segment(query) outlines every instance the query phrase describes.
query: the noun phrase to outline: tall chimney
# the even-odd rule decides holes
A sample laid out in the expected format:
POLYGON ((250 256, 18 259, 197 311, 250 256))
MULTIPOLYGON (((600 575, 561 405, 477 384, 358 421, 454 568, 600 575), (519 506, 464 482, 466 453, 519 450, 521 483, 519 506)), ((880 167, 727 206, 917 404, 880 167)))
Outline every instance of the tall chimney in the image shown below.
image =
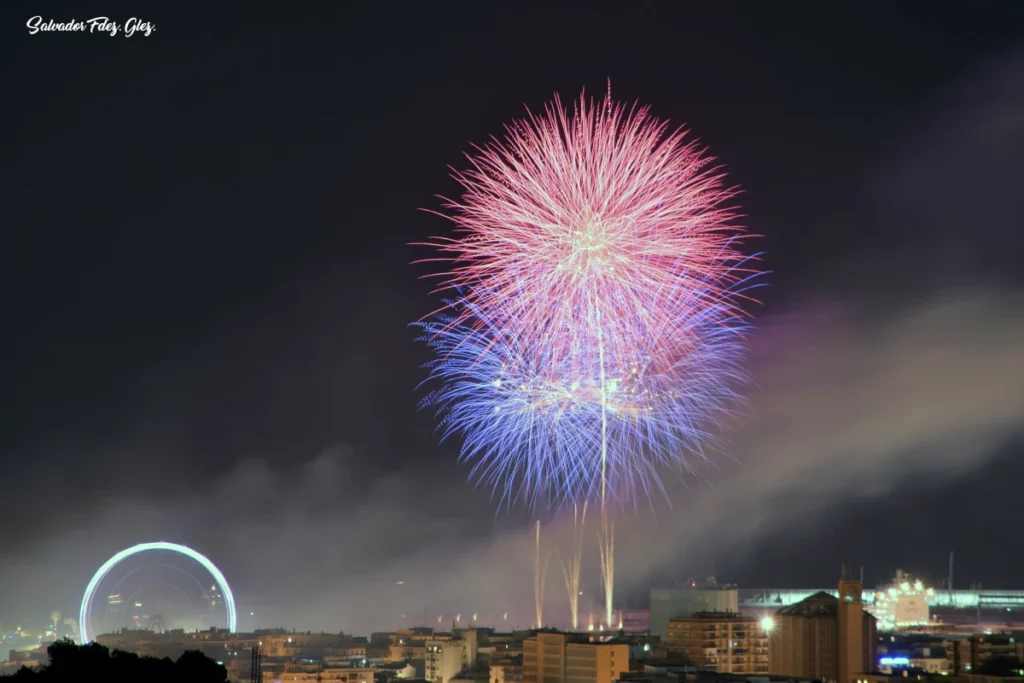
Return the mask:
POLYGON ((838 585, 837 624, 838 647, 837 658, 837 683, 850 683, 855 680, 857 674, 870 670, 872 664, 865 661, 864 632, 864 613, 862 601, 862 584, 854 579, 847 579, 844 566, 843 575, 838 585))

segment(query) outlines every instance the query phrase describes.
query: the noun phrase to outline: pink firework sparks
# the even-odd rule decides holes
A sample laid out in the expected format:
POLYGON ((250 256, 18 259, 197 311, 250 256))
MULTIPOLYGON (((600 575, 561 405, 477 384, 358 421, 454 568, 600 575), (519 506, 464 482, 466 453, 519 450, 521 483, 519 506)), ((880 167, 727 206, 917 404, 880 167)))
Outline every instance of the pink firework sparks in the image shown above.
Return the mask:
POLYGON ((469 157, 471 168, 454 176, 465 189, 461 201, 445 201, 455 228, 455 237, 435 237, 429 245, 440 251, 437 260, 449 263, 440 290, 457 290, 462 311, 482 311, 492 326, 512 330, 530 346, 557 360, 587 353, 580 340, 595 340, 600 330, 610 357, 630 364, 638 353, 646 357, 663 357, 662 343, 671 346, 670 357, 683 352, 687 340, 672 334, 687 311, 710 306, 730 308, 739 316, 737 285, 751 275, 738 248, 742 231, 732 224, 734 214, 726 204, 735 195, 695 142, 686 142, 684 132, 669 133, 667 124, 650 117, 646 108, 629 108, 613 102, 608 95, 600 104, 581 97, 570 115, 556 98, 543 112, 509 126, 504 141, 493 140, 469 157))

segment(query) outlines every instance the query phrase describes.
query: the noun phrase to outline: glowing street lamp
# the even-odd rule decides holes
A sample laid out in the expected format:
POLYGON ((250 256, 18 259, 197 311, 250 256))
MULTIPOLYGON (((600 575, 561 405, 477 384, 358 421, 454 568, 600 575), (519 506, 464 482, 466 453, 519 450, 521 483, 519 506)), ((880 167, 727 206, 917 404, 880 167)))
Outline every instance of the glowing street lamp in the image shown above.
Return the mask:
POLYGON ((772 631, 775 625, 774 620, 771 616, 767 616, 762 618, 760 623, 761 627, 764 631, 768 632, 772 631))

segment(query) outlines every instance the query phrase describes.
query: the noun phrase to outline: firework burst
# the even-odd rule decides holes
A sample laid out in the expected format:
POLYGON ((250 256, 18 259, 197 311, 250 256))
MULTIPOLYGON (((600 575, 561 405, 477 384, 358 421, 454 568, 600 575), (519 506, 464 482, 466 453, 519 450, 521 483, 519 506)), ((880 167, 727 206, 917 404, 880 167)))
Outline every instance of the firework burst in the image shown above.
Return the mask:
POLYGON ((437 409, 443 436, 463 435, 461 457, 472 464, 471 476, 490 487, 502 503, 525 502, 530 508, 541 503, 556 507, 601 500, 602 400, 605 407, 607 458, 604 477, 611 500, 628 507, 663 490, 660 473, 690 469, 692 457, 700 457, 716 439, 709 426, 737 400, 736 388, 743 384, 743 346, 737 321, 722 318, 723 310, 709 306, 675 322, 692 328, 664 332, 687 337, 686 352, 673 356, 645 357, 630 355, 627 362, 609 363, 603 392, 596 378, 600 370, 583 371, 579 362, 585 355, 557 358, 547 349, 528 348, 516 334, 503 332, 475 315, 476 328, 443 314, 421 324, 424 340, 435 352, 428 380, 440 387, 425 396, 422 406, 437 409))
POLYGON ((713 425, 733 402, 742 379, 743 336, 747 320, 740 304, 755 272, 740 249, 743 234, 728 203, 735 195, 696 143, 649 115, 647 109, 614 104, 609 95, 598 103, 581 96, 570 114, 557 98, 543 112, 508 126, 503 140, 494 139, 468 156, 469 170, 453 174, 464 190, 460 201, 446 200, 444 215, 455 224, 454 235, 429 241, 443 267, 438 290, 451 298, 445 308, 421 321, 425 339, 437 354, 430 373, 442 385, 424 401, 440 411, 443 432, 464 434, 462 456, 474 462, 474 475, 490 484, 504 500, 526 499, 532 506, 544 497, 559 503, 600 502, 601 561, 608 624, 612 624, 613 526, 606 513, 609 502, 634 501, 662 489, 659 473, 667 469, 688 469, 691 456, 702 457, 713 425))
MULTIPOLYGON (((471 169, 454 175, 465 190, 461 201, 446 201, 447 215, 455 224, 454 238, 437 237, 429 244, 439 252, 437 260, 448 264, 440 289, 456 288, 461 294, 457 307, 465 321, 482 312, 499 329, 515 329, 531 348, 541 344, 561 358, 580 353, 579 340, 594 341, 602 328, 611 354, 650 341, 650 337, 676 325, 672 318, 706 305, 735 307, 736 284, 751 275, 737 246, 741 232, 730 224, 734 213, 725 205, 734 195, 695 142, 684 142, 684 132, 668 133, 667 124, 650 118, 646 109, 627 109, 606 99, 600 106, 581 98, 571 118, 557 99, 544 113, 508 127, 505 141, 492 141, 469 158, 471 169)), ((662 341, 679 345, 687 340, 676 338, 662 341)))

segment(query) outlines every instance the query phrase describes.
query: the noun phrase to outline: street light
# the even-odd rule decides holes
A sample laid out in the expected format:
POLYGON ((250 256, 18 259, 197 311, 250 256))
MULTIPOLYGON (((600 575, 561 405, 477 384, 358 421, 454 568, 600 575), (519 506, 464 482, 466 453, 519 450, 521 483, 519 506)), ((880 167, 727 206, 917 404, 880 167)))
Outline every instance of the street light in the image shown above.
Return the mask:
POLYGON ((764 631, 769 632, 774 628, 775 624, 774 620, 771 616, 767 616, 762 618, 760 623, 761 627, 764 631))

